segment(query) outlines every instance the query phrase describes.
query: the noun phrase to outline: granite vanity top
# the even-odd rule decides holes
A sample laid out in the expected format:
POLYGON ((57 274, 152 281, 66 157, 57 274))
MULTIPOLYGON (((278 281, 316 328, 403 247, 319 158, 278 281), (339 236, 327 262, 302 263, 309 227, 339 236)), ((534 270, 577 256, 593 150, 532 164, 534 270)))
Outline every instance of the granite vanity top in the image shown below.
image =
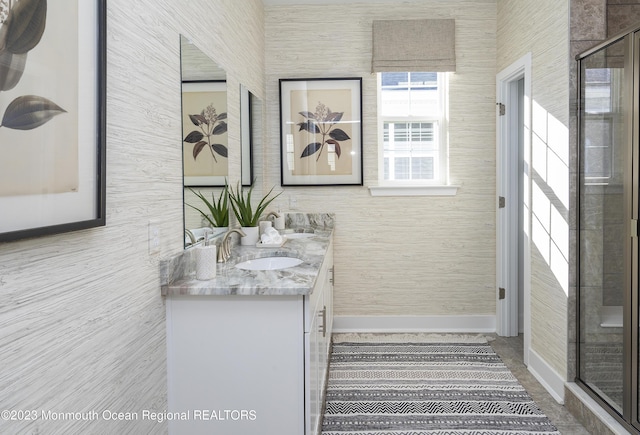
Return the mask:
POLYGON ((330 226, 323 220, 322 226, 315 224, 313 219, 309 225, 308 215, 303 215, 305 219, 299 216, 287 216, 287 232, 314 232, 314 237, 289 239, 279 248, 261 248, 254 246, 242 246, 238 244, 233 247, 229 260, 225 263, 217 263, 216 277, 210 280, 204 281, 195 279, 195 255, 189 249, 176 258, 161 264, 161 292, 163 296, 184 296, 188 295, 205 296, 248 295, 309 295, 313 289, 333 233, 333 215, 310 215, 330 217, 330 226), (291 256, 303 260, 303 264, 285 269, 257 271, 237 269, 234 265, 247 260, 272 256, 291 256))

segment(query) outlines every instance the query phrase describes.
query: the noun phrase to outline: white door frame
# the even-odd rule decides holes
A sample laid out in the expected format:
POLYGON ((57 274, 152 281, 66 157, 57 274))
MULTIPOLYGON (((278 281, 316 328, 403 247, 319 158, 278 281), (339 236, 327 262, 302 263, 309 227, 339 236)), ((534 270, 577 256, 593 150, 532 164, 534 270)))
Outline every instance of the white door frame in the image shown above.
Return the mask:
POLYGON ((530 214, 531 98, 531 53, 528 53, 497 74, 496 79, 497 102, 506 105, 504 116, 497 116, 496 132, 497 146, 496 178, 497 182, 497 196, 505 197, 505 208, 497 207, 496 250, 496 280, 497 284, 496 295, 496 306, 497 334, 501 336, 518 336, 518 227, 518 170, 519 166, 518 149, 512 145, 517 138, 518 124, 517 110, 514 102, 517 102, 517 82, 524 77, 524 161, 525 165, 524 194, 522 200, 524 204, 524 219, 523 228, 526 235, 524 239, 524 271, 524 361, 527 365, 530 345, 530 331, 531 327, 530 308, 531 275, 530 270, 530 214), (505 299, 499 300, 499 288, 505 288, 505 299))

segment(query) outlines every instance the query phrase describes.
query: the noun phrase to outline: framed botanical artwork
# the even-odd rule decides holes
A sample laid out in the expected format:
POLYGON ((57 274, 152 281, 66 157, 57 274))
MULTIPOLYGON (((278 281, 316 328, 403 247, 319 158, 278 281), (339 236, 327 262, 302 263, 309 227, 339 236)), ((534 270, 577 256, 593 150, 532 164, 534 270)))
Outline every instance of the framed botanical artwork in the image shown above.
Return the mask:
POLYGON ((225 81, 183 81, 182 86, 183 161, 184 185, 193 187, 218 186, 224 186, 228 175, 228 146, 227 123, 227 89, 225 81))
POLYGON ((24 0, 18 1, 0 0, 0 115, 2 119, 0 126, 0 242, 78 230, 105 225, 106 196, 105 192, 106 156, 105 138, 106 110, 106 0, 24 0))
POLYGON ((361 94, 362 78, 336 78, 334 79, 280 79, 281 181, 282 186, 323 185, 363 185, 362 162, 362 98, 361 94))

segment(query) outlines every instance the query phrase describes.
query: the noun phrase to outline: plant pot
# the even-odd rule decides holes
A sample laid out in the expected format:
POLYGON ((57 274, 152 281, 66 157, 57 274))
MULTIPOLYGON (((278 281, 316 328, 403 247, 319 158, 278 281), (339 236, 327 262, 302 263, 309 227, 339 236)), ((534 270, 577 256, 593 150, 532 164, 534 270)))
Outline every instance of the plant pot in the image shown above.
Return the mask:
POLYGON ((246 235, 240 238, 241 245, 256 245, 259 240, 259 229, 258 225, 253 227, 241 227, 241 229, 246 235))
POLYGON ((213 227, 211 237, 215 237, 219 235, 221 235, 227 232, 228 231, 228 227, 213 227))

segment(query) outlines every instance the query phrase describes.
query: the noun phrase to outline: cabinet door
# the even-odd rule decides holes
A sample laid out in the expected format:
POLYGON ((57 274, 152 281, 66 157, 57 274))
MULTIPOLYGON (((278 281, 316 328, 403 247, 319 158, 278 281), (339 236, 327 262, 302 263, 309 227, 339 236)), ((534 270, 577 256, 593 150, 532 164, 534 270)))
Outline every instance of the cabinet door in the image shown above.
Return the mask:
POLYGON ((303 334, 300 327, 303 321, 303 302, 301 296, 200 296, 177 297, 167 298, 167 331, 168 407, 171 412, 191 412, 188 420, 172 420, 168 422, 169 434, 213 434, 235 435, 258 434, 298 435, 304 432, 304 387, 303 334), (239 418, 219 416, 228 411, 234 411, 239 418), (244 416, 236 413, 242 411, 252 412, 244 416))
POLYGON ((305 334, 305 435, 313 435, 317 434, 320 415, 320 404, 319 365, 319 346, 317 329, 319 324, 315 316, 311 323, 311 331, 305 334))
POLYGON ((325 384, 328 367, 328 353, 330 345, 332 311, 332 271, 333 263, 332 246, 330 245, 320 271, 317 282, 311 297, 307 297, 305 311, 305 407, 306 435, 319 435, 321 428, 322 412, 324 401, 325 384))
POLYGON ((325 258, 323 266, 325 273, 323 280, 323 299, 322 301, 323 305, 321 311, 323 310, 321 330, 319 334, 323 335, 322 342, 320 369, 320 373, 321 377, 320 381, 321 403, 324 399, 324 393, 329 361, 329 353, 330 349, 333 319, 333 264, 332 245, 330 245, 325 258))
POLYGON ((324 300, 324 304, 326 308, 326 327, 325 325, 327 339, 326 346, 326 353, 328 354, 330 346, 330 341, 332 333, 333 319, 333 293, 335 272, 334 268, 333 247, 332 243, 330 243, 324 262, 327 264, 327 273, 325 277, 323 294, 324 300))

